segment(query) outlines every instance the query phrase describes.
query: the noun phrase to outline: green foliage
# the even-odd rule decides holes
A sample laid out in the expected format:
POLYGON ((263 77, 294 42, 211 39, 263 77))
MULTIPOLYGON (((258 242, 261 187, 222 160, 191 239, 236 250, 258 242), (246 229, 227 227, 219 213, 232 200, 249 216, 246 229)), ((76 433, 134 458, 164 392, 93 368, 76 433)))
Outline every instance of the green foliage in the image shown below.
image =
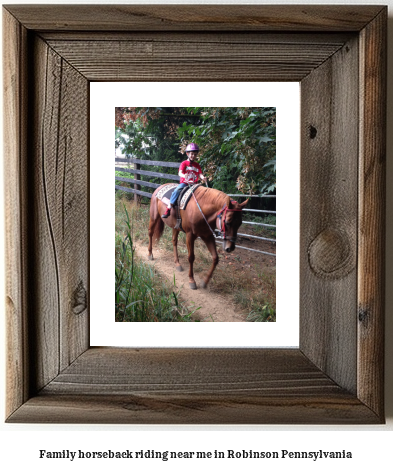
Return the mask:
MULTIPOLYGON (((276 113, 275 108, 262 107, 258 108, 243 107, 217 108, 195 107, 181 108, 129 108, 117 109, 115 147, 121 147, 124 153, 142 159, 182 162, 186 157, 184 154, 186 146, 189 142, 197 142, 201 150, 198 160, 204 173, 214 187, 228 193, 264 194, 274 191, 276 184, 276 113)), ((168 173, 168 169, 163 167, 162 172, 168 173)), ((152 182, 160 181, 151 177, 152 182)))
POLYGON ((249 108, 245 107, 215 108, 196 107, 187 109, 189 113, 194 113, 202 116, 202 121, 198 125, 184 122, 178 131, 181 141, 196 141, 201 149, 199 162, 207 175, 213 181, 216 187, 228 193, 240 192, 254 194, 267 193, 275 190, 275 161, 276 141, 275 108, 249 108))
POLYGON ((188 309, 179 301, 179 293, 174 291, 166 282, 159 281, 153 267, 148 264, 144 264, 136 259, 133 246, 133 231, 131 221, 127 210, 124 205, 125 217, 122 227, 126 229, 123 237, 118 232, 115 235, 115 322, 190 322, 192 314, 198 309, 188 309))
POLYGON ((179 141, 177 133, 178 127, 183 123, 185 119, 191 123, 199 120, 198 116, 187 114, 184 108, 168 108, 149 107, 145 108, 135 108, 131 116, 132 120, 125 120, 121 127, 115 127, 115 148, 122 147, 123 153, 127 155, 131 155, 137 158, 154 160, 159 161, 182 161, 183 157, 179 152, 179 141))
POLYGON ((238 288, 234 293, 234 299, 241 307, 248 311, 247 321, 252 322, 276 322, 275 295, 275 279, 269 275, 261 274, 258 279, 259 288, 256 291, 244 285, 238 288))
POLYGON ((261 309, 257 311, 255 310, 250 312, 247 318, 247 321, 252 322, 276 322, 276 313, 275 309, 271 307, 272 306, 268 303, 264 305, 263 305, 261 309))

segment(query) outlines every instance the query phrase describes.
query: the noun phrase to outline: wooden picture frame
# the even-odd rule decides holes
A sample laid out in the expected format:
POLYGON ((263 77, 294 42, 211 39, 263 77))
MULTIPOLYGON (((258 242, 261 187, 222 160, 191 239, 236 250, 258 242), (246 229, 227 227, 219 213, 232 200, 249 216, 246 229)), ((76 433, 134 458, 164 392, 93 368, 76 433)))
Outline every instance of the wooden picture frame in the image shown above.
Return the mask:
POLYGON ((384 423, 383 377, 384 331, 384 265, 386 46, 387 6, 304 6, 68 5, 11 5, 3 7, 4 43, 6 219, 7 323, 7 421, 15 423, 178 423, 221 424, 234 423, 363 424, 384 423), (135 349, 89 346, 89 81, 159 81, 299 81, 301 85, 301 135, 300 340, 299 349, 135 349))

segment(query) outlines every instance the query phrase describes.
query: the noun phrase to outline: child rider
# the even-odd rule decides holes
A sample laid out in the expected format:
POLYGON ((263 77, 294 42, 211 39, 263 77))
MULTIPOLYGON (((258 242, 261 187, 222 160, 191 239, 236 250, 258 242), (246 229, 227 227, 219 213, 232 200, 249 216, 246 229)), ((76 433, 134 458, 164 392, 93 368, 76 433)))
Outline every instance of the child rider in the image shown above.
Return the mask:
POLYGON ((160 217, 167 218, 170 214, 172 206, 175 204, 178 197, 182 189, 188 186, 188 183, 193 184, 198 182, 199 177, 207 183, 207 178, 203 176, 201 168, 199 164, 195 161, 197 157, 199 150, 198 144, 191 143, 187 145, 186 151, 188 160, 183 161, 180 165, 179 169, 180 183, 172 194, 170 200, 170 202, 167 208, 165 213, 160 217))

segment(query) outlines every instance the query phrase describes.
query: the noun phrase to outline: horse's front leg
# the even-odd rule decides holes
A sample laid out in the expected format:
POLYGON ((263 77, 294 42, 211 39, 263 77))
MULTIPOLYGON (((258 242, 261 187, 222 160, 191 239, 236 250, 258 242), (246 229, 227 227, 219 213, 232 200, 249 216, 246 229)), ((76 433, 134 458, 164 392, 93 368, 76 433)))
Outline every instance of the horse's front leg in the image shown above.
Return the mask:
POLYGON ((183 271, 183 269, 179 261, 178 252, 178 246, 177 248, 178 242, 178 236, 180 231, 177 229, 172 228, 172 241, 174 253, 174 261, 176 268, 177 271, 183 271))
POLYGON ((196 283, 194 278, 193 269, 193 265, 195 258, 194 248, 194 244, 196 237, 192 232, 188 232, 186 235, 186 240, 188 252, 189 270, 189 284, 191 289, 197 289, 196 283))
POLYGON ((217 252, 215 239, 212 235, 207 238, 202 238, 202 239, 210 252, 213 260, 212 265, 209 271, 202 284, 202 288, 206 288, 219 261, 218 253, 217 252))

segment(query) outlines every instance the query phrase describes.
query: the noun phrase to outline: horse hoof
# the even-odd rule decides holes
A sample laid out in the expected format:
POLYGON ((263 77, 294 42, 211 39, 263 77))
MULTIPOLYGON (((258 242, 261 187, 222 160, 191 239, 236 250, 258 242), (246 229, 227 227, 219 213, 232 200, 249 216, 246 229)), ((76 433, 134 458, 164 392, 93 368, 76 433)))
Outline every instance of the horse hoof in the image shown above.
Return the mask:
POLYGON ((178 266, 176 266, 176 270, 180 272, 184 271, 183 270, 182 266, 180 265, 178 266))
POLYGON ((190 289, 196 290, 197 288, 197 287, 196 283, 189 283, 190 289))
POLYGON ((200 286, 202 287, 200 288, 206 289, 207 287, 207 283, 203 281, 202 281, 200 286))
POLYGON ((154 260, 153 255, 148 255, 148 260, 154 260))

